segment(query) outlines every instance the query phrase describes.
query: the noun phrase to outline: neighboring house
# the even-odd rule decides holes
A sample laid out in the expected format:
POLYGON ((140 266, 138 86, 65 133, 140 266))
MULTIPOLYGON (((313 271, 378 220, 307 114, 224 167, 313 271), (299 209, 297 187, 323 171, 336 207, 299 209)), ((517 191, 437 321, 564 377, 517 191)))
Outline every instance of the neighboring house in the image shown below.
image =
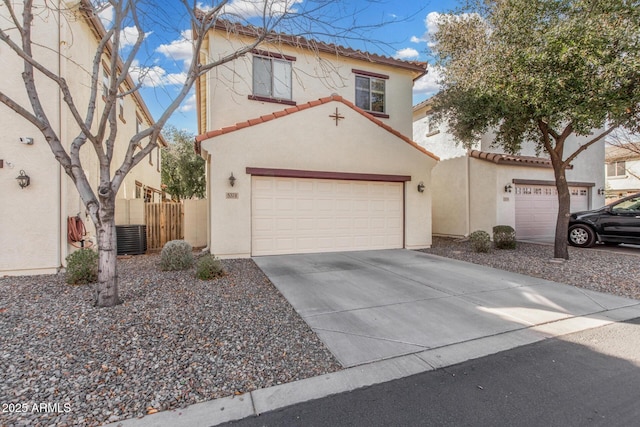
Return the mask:
MULTIPOLYGON (((196 139, 196 147, 207 161, 210 232, 209 243, 211 252, 220 257, 245 257, 259 255, 394 248, 422 248, 431 246, 431 171, 438 158, 410 140, 412 87, 415 79, 426 73, 426 63, 407 62, 328 44, 280 35, 277 42, 270 42, 203 77, 199 83, 199 135, 196 139)), ((252 42, 255 29, 222 22, 208 34, 208 50, 201 53, 215 59, 252 42)))
MULTIPOLYGON (((491 146, 495 136, 489 132, 469 150, 457 145, 454 138, 447 130, 447 124, 434 125, 431 119, 431 104, 429 100, 415 106, 413 111, 414 129, 413 140, 443 159, 433 170, 432 176, 433 198, 433 234, 448 236, 468 236, 472 231, 483 230, 491 234, 494 225, 509 225, 515 228, 518 239, 548 241, 553 239, 557 217, 558 203, 553 170, 550 159, 537 155, 534 144, 525 143, 519 155, 506 154, 502 149, 491 146)), ((579 155, 566 172, 571 192, 571 211, 577 211, 600 207, 604 204, 604 178, 601 167, 604 157, 604 143, 598 143, 579 155)), ((565 152, 571 153, 588 138, 570 137, 567 141, 565 152)))
MULTIPOLYGON (((59 165, 41 133, 32 125, 10 109, 0 103, 0 126, 3 140, 0 144, 0 192, 5 200, 0 205, 0 275, 42 274, 55 273, 64 265, 66 256, 76 248, 68 242, 68 218, 79 215, 89 233, 95 236, 94 228, 74 185, 59 165), (22 170, 30 179, 30 186, 21 189, 16 179, 22 170)), ((36 14, 32 31, 39 49, 45 49, 48 53, 46 64, 49 69, 65 78, 81 111, 89 98, 90 76, 86 70, 90 70, 99 35, 105 31, 98 19, 79 9, 82 3, 74 3, 76 10, 73 16, 66 14, 64 20, 55 14, 36 14)), ((125 179, 118 194, 118 199, 160 200, 160 155, 156 148, 147 159, 133 169, 125 179)), ((112 169, 116 169, 122 160, 130 138, 137 130, 152 123, 151 115, 140 97, 135 94, 124 97, 118 107, 118 137, 112 169)), ((37 76, 39 90, 46 109, 62 142, 69 144, 79 131, 65 104, 57 87, 42 76, 37 76)), ((7 70, 0 82, 1 90, 24 104, 28 104, 23 83, 17 70, 23 69, 22 63, 5 45, 2 49, 2 68, 7 70)), ((85 171, 95 191, 97 187, 99 169, 97 158, 88 142, 82 153, 85 171)), ((120 90, 126 91, 134 87, 130 78, 120 90)), ((122 203, 116 202, 116 210, 121 209, 122 203)), ((2 16, 3 22, 9 22, 8 16, 2 16)), ((106 77, 108 72, 102 69, 101 76, 106 77)))
POLYGON ((640 192, 640 143, 629 143, 622 146, 607 146, 605 149, 605 159, 606 163, 605 167, 606 181, 606 198, 610 201, 616 200, 623 197, 640 192))

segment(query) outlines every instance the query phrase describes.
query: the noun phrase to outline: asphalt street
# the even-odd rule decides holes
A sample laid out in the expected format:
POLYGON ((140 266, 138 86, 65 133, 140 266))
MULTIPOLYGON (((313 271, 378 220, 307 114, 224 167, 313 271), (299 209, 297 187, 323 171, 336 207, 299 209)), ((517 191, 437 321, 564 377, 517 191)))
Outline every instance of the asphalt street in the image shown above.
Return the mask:
POLYGON ((635 319, 540 342, 434 371, 308 402, 226 424, 232 426, 562 426, 640 426, 640 319, 635 319))

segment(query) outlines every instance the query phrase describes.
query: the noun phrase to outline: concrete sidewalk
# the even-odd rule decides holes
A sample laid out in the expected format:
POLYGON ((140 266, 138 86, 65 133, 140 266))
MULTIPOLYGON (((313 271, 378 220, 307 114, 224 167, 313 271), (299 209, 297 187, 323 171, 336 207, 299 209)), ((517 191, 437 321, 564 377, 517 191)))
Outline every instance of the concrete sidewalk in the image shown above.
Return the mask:
POLYGON ((640 317, 640 301, 595 292, 504 271, 407 250, 373 251, 262 257, 254 260, 347 369, 334 373, 252 392, 248 394, 197 404, 184 409, 164 412, 115 424, 125 426, 207 426, 262 413, 298 403, 451 365, 545 339, 621 321, 640 317))

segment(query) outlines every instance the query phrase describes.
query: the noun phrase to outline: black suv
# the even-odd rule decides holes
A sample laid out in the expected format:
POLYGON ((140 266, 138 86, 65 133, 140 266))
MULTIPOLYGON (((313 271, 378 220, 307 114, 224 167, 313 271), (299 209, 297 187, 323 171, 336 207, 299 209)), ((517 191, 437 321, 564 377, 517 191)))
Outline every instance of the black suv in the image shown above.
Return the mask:
POLYGON ((615 245, 622 243, 640 244, 640 192, 599 209, 588 211, 573 213, 571 215, 568 232, 568 240, 571 245, 581 247, 591 247, 598 241, 604 244, 615 245))

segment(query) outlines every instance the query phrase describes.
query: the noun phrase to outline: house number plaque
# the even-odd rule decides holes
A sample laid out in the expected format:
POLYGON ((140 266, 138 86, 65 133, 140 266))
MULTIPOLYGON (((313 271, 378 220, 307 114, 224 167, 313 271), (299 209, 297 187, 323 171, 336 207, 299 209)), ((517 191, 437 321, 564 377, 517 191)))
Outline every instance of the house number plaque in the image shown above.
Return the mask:
POLYGON ((238 199, 239 197, 239 193, 235 192, 227 192, 226 195, 226 199, 238 199))

